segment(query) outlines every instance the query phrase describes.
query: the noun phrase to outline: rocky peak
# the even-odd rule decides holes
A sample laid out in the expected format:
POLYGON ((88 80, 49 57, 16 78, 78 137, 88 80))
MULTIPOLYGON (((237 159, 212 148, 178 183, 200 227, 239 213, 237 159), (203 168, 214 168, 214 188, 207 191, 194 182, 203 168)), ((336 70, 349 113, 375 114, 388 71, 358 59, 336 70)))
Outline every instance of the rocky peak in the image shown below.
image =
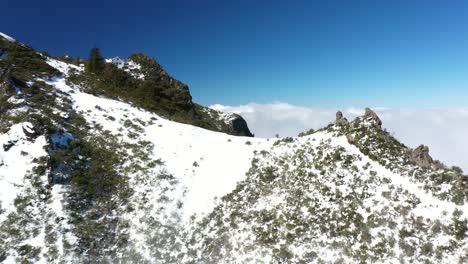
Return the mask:
POLYGON ((419 166, 425 168, 431 168, 434 163, 434 161, 430 155, 429 154, 429 147, 424 145, 421 145, 412 151, 411 156, 412 161, 416 163, 419 166))
POLYGON ((367 121, 371 121, 372 122, 380 128, 381 128, 382 124, 382 122, 378 116, 374 111, 369 108, 365 108, 365 112, 364 117, 367 121))
POLYGON ((339 110, 336 114, 336 119, 335 124, 338 126, 345 126, 349 124, 348 120, 344 117, 342 112, 340 111, 339 110))

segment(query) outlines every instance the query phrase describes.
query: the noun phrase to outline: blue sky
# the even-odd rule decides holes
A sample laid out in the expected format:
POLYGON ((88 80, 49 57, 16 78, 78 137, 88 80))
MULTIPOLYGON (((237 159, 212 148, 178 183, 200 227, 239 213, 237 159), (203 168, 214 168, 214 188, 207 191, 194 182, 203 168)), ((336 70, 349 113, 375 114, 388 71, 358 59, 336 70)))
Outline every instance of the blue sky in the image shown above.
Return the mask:
POLYGON ((380 106, 391 107, 441 107, 466 105, 468 98, 468 1, 462 1, 211 1, 62 1, 5 1, 0 19, 0 31, 42 50, 46 50, 55 55, 68 54, 79 57, 87 57, 89 48, 99 46, 105 56, 126 56, 135 52, 143 52, 157 59, 173 76, 189 85, 195 101, 207 105, 218 103, 226 105, 280 101, 298 105, 322 107, 380 106))

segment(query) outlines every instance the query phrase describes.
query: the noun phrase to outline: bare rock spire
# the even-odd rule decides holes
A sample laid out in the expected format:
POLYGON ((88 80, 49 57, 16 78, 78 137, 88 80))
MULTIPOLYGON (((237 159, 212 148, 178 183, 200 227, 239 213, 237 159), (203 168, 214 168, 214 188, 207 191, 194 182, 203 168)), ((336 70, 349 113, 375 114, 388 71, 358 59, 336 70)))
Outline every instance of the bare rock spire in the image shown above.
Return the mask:
POLYGON ((374 122, 380 129, 382 125, 382 122, 378 116, 374 111, 369 108, 365 108, 365 111, 364 118, 366 118, 366 120, 374 122))
POLYGON ((335 124, 338 126, 347 126, 349 124, 348 120, 344 117, 341 111, 338 111, 336 114, 336 119, 335 124))
POLYGON ((434 166, 435 162, 429 154, 429 147, 424 145, 421 145, 412 151, 411 156, 412 161, 416 163, 419 166, 423 168, 430 168, 434 166))

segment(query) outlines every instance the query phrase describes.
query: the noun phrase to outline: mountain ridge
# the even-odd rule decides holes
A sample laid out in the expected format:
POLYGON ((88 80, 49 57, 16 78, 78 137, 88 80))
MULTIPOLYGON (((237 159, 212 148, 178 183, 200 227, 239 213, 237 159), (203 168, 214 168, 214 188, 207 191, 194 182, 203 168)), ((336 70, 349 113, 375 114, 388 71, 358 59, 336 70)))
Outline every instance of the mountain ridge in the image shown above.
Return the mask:
MULTIPOLYGON (((88 74, 84 71, 71 73, 68 80, 89 88, 89 92, 128 101, 135 105, 158 113, 163 116, 182 123, 187 123, 215 131, 219 131, 240 136, 253 136, 243 118, 237 114, 231 113, 229 118, 224 118, 222 113, 194 103, 187 85, 171 77, 157 61, 141 53, 131 54, 128 59, 107 59, 102 73, 88 74)), ((4 56, 3 62, 5 66, 1 70, 0 79, 11 79, 11 67, 15 68, 14 65, 20 66, 28 71, 52 75, 60 73, 45 63, 45 58, 53 56, 44 55, 4 34, 4 38, 0 52, 0 56, 4 56), (12 56, 5 56, 13 52, 12 56)), ((86 60, 80 59, 74 59, 68 56, 62 56, 54 58, 77 66, 86 64, 86 60)), ((21 73, 13 73, 16 82, 21 82, 21 79, 27 79, 31 76, 21 76, 21 73)), ((5 83, 11 80, 4 80, 5 83)), ((21 85, 16 83, 17 87, 21 85)))
MULTIPOLYGON (((296 137, 266 139, 234 136, 172 121, 148 107, 140 107, 114 95, 109 87, 93 87, 105 84, 95 76, 79 76, 86 69, 81 65, 74 65, 20 46, 18 50, 8 49, 8 55, 0 60, 2 71, 0 129, 0 262, 12 263, 244 263, 462 263, 468 260, 468 204, 467 177, 462 171, 432 162, 425 147, 411 150, 383 129, 381 120, 372 110, 366 109, 365 114, 351 121, 338 112, 335 123, 321 129, 307 131, 296 137)), ((134 71, 136 78, 148 78, 144 74, 134 71)), ((14 44, 0 42, 0 49, 14 44)), ((218 112, 222 119, 230 116, 218 112)), ((111 67, 110 72, 123 73, 111 67)))

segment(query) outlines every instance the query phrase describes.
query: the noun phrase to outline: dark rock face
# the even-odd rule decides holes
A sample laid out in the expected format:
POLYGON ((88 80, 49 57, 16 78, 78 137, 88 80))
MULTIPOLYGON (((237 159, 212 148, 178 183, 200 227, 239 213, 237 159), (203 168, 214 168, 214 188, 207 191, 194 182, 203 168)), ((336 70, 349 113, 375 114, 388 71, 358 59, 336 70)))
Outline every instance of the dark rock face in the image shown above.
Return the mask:
POLYGON ((344 117, 341 111, 339 111, 336 113, 336 117, 335 124, 338 126, 347 126, 349 124, 348 120, 344 117))
POLYGON ((195 107, 195 117, 201 119, 203 124, 198 126, 206 129, 214 131, 221 132, 236 136, 243 136, 252 137, 254 136, 249 129, 247 123, 240 115, 233 113, 225 113, 194 103, 195 107))
POLYGON ((382 122, 376 113, 369 108, 365 108, 365 112, 364 117, 365 118, 370 121, 371 121, 377 126, 381 128, 382 124, 382 122))
POLYGON ((434 161, 430 155, 429 154, 429 150, 428 146, 421 145, 412 151, 411 156, 412 161, 414 162, 419 166, 425 168, 429 168, 433 167, 434 163, 434 161))
POLYGON ((230 122, 230 130, 228 133, 232 135, 239 136, 243 136, 252 137, 254 136, 249 129, 247 123, 241 116, 237 115, 236 114, 236 118, 232 119, 230 122))

